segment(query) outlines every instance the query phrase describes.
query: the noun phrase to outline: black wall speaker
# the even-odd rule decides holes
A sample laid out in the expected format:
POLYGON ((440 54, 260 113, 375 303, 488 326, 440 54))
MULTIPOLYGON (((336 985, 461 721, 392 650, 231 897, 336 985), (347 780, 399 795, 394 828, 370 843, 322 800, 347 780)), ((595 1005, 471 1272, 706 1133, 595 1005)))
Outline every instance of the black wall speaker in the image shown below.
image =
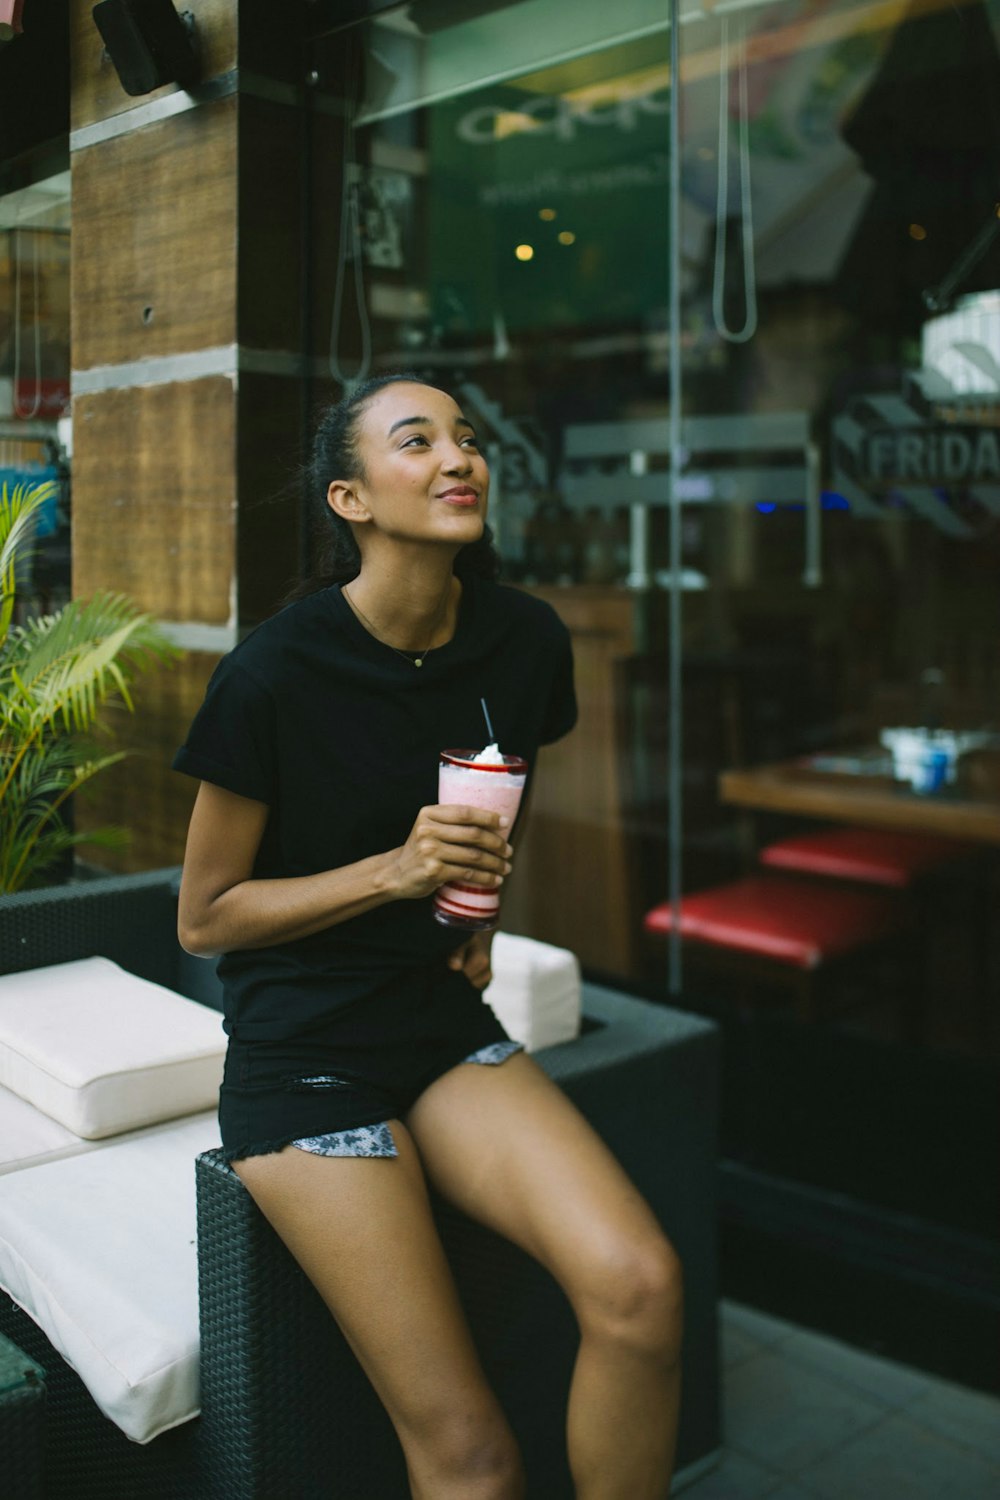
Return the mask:
POLYGON ((200 79, 200 66, 193 35, 193 20, 188 13, 179 16, 171 0, 104 0, 93 7, 92 16, 103 39, 107 53, 126 92, 134 96, 146 94, 171 81, 188 89, 200 79))

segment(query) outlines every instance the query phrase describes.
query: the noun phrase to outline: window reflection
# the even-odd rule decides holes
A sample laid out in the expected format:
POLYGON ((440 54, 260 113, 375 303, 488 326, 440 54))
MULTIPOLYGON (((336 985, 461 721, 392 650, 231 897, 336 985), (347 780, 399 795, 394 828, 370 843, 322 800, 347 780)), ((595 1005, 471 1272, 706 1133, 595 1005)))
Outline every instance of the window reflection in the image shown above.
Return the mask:
POLYGON ((19 617, 49 611, 68 599, 70 586, 68 465, 70 382, 70 205, 68 171, 12 191, 0 198, 0 483, 10 492, 18 485, 55 481, 59 484, 36 521, 34 554, 22 562, 17 609, 19 617))
MULTIPOLYGON (((452 386, 483 431, 494 472, 494 519, 509 580, 550 597, 575 634, 581 679, 582 724, 572 743, 555 749, 550 778, 509 899, 512 925, 574 948, 590 970, 630 984, 663 985, 663 958, 643 950, 641 914, 666 896, 669 729, 664 691, 669 589, 683 591, 682 873, 685 892, 746 875, 767 843, 815 824, 811 812, 743 805, 719 793, 724 773, 808 758, 817 772, 855 767, 893 788, 895 765, 882 737, 899 726, 965 736, 948 795, 987 799, 998 794, 1000 658, 997 612, 1000 230, 993 203, 998 166, 996 14, 987 8, 826 3, 731 6, 719 13, 681 7, 681 140, 669 141, 669 40, 662 6, 582 7, 571 39, 559 5, 529 0, 479 13, 416 4, 389 14, 327 59, 350 119, 329 111, 326 192, 341 185, 348 226, 332 290, 332 374, 341 382, 374 367, 407 366, 452 386), (680 569, 670 568, 670 338, 681 340, 680 569), (670 330, 667 192, 673 158, 682 184, 681 327, 670 330)), ((982 1020, 951 1008, 934 1016, 921 1045, 976 1051, 982 1020)), ((897 981, 878 978, 854 1030, 896 1041, 897 981)), ((985 972, 973 924, 959 919, 950 936, 973 990, 985 972)), ((983 821, 975 834, 989 866, 994 838, 983 821)))

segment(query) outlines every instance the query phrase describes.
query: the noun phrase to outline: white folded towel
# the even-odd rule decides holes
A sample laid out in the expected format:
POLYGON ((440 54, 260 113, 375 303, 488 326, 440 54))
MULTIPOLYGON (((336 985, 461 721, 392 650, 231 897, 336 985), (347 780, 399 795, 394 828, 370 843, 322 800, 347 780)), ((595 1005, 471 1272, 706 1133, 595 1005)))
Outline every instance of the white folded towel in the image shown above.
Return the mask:
POLYGON ((579 1035, 581 1012, 581 979, 579 962, 571 951, 525 937, 499 932, 495 937, 492 950, 493 980, 484 992, 484 997, 510 1036, 531 1051, 571 1039, 579 1035))

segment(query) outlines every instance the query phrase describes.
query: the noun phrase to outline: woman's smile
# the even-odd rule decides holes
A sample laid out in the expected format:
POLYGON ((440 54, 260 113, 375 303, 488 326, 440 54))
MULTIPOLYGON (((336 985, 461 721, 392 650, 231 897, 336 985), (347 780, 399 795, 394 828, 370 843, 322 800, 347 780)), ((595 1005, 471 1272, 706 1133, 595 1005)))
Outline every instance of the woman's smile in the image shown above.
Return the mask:
POLYGON ((436 498, 451 504, 474 509, 479 503, 479 492, 471 486, 463 484, 451 488, 439 494, 436 498))

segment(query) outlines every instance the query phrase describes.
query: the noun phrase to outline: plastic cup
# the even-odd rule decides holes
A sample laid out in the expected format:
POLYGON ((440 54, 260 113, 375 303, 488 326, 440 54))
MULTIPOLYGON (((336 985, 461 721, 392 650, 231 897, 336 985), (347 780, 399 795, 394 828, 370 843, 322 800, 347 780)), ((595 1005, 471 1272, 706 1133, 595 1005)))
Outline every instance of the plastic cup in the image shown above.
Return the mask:
MULTIPOLYGON (((473 761, 476 752, 469 750, 441 751, 439 767, 439 804, 471 806, 496 812, 508 817, 512 826, 519 807, 527 776, 527 762, 518 756, 503 756, 503 763, 492 764, 473 761)), ((470 932, 491 930, 497 925, 500 904, 499 889, 450 881, 439 888, 434 899, 434 917, 441 925, 470 932)))
POLYGON ((948 773, 950 757, 945 749, 932 746, 926 750, 917 764, 912 783, 915 790, 922 793, 930 793, 940 790, 945 784, 948 773))

